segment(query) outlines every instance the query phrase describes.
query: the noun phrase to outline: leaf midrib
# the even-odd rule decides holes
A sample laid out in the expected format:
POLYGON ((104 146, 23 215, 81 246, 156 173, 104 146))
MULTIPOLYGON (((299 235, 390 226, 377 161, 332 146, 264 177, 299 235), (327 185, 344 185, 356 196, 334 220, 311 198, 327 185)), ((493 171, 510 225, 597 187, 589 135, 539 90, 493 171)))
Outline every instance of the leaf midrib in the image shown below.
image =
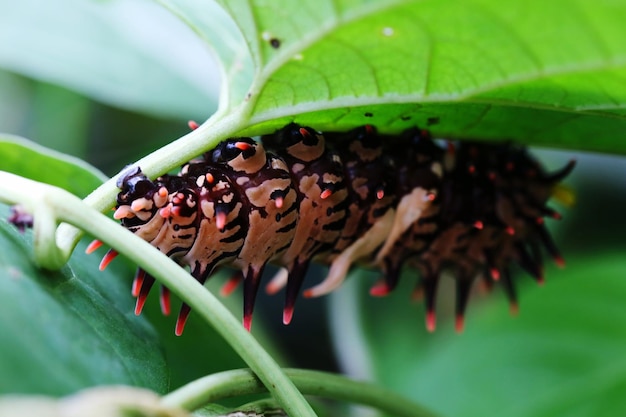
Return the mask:
POLYGON ((256 113, 250 119, 250 126, 278 118, 294 115, 339 108, 386 104, 437 103, 460 102, 467 104, 495 104, 505 107, 516 107, 528 109, 558 111, 562 113, 597 115, 617 119, 623 119, 622 116, 603 112, 603 110, 626 108, 624 106, 611 104, 580 107, 565 107, 535 102, 506 100, 494 98, 483 98, 479 96, 499 89, 555 76, 581 74, 588 72, 612 69, 626 69, 626 59, 621 67, 613 66, 607 68, 602 65, 590 66, 584 69, 560 71, 541 72, 528 76, 496 83, 464 93, 446 94, 435 94, 427 95, 421 94, 350 97, 336 98, 329 101, 304 102, 286 107, 279 107, 273 110, 256 113))

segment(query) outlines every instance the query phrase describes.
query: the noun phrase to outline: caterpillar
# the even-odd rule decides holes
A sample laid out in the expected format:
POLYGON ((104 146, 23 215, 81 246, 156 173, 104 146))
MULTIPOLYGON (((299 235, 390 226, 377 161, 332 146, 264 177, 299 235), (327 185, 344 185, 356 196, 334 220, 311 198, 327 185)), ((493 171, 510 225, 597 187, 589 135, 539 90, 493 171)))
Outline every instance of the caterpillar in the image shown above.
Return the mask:
MULTIPOLYGON (((491 144, 466 141, 442 144, 432 139, 429 131, 412 128, 399 135, 382 135, 370 124, 345 133, 322 133, 293 123, 257 141, 247 137, 230 138, 218 144, 216 148, 185 164, 178 175, 163 175, 152 182, 137 166, 129 166, 118 179, 119 192, 114 216, 125 227, 189 270, 192 276, 202 284, 219 268, 226 266, 238 271, 225 287, 228 292, 243 280, 243 325, 250 331, 255 300, 266 264, 271 263, 281 268, 265 287, 270 294, 285 288, 283 323, 289 324, 311 261, 329 265, 329 273, 322 282, 304 291, 304 297, 317 297, 337 289, 355 264, 380 270, 382 278, 371 287, 371 295, 384 296, 396 287, 403 269, 408 268, 419 272, 415 292, 424 295, 427 329, 434 331, 436 293, 442 271, 451 270, 456 278, 456 329, 462 331, 465 311, 472 283, 480 276, 489 287, 500 281, 514 310, 517 300, 509 265, 517 263, 539 282, 543 282, 543 249, 561 266, 564 262, 544 223, 546 217, 561 219, 561 215, 547 205, 555 186, 574 169, 574 160, 556 172, 548 173, 524 148, 510 143, 491 144)), ((155 279, 139 268, 131 290, 137 299, 136 311, 139 315, 155 279)), ((191 308, 183 302, 174 333, 181 335, 191 308)), ((169 290, 161 287, 162 311, 169 313, 169 290)), ((117 254, 112 248, 101 262, 101 269, 117 254)), ((87 250, 94 251, 99 243, 95 241, 87 250)))

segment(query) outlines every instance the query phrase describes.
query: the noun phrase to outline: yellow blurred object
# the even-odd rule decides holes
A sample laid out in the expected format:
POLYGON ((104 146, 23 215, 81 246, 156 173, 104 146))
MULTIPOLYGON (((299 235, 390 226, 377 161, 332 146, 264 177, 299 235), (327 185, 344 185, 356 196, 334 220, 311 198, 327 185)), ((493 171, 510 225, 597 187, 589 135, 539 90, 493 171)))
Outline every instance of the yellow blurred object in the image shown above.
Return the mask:
POLYGON ((576 195, 574 191, 569 187, 565 185, 561 184, 556 184, 553 188, 552 193, 552 197, 556 200, 561 204, 567 207, 573 207, 576 203, 576 195))

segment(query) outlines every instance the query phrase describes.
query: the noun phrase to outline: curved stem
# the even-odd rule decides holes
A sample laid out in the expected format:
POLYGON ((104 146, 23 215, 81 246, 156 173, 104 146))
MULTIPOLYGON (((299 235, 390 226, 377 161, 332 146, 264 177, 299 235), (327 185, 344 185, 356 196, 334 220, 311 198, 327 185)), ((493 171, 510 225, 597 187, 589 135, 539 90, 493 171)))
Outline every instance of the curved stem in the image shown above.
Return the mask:
MULTIPOLYGON (((303 394, 312 395, 366 405, 376 408, 390 415, 401 417, 434 417, 435 414, 395 393, 366 382, 357 381, 341 376, 323 372, 298 369, 284 369, 283 371, 303 394)), ((179 407, 192 411, 217 400, 244 395, 264 392, 267 390, 250 369, 241 369, 217 373, 194 381, 163 397, 162 402, 164 406, 179 407)))
MULTIPOLYGON (((192 307, 196 313, 203 317, 233 348, 236 352, 250 367, 289 415, 301 417, 316 417, 315 413, 304 398, 274 360, 219 300, 183 269, 148 243, 86 204, 79 198, 61 189, 0 171, 0 199, 11 204, 18 203, 23 204, 27 210, 45 220, 45 228, 34 231, 36 235, 54 232, 54 228, 50 226, 58 221, 62 221, 83 229, 126 256, 156 278, 192 307)), ((46 256, 56 257, 57 253, 53 251, 46 256)), ((44 241, 50 237, 41 235, 44 241)), ((50 261, 41 259, 44 264, 50 261)))

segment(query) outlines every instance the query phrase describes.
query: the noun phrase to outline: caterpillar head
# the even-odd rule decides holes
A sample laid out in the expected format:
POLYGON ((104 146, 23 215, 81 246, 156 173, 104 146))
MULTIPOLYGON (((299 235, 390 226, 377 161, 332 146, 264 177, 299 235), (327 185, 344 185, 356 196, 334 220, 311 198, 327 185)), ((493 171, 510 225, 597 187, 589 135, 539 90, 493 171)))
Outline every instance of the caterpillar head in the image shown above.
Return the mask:
POLYGON ((143 173, 139 167, 131 166, 125 169, 121 174, 117 182, 117 186, 121 189, 117 197, 117 203, 114 218, 121 220, 124 226, 134 230, 137 227, 146 223, 154 216, 157 211, 167 203, 168 194, 170 194, 160 181, 152 182, 143 173))
POLYGON ((135 199, 145 197, 151 197, 157 186, 144 175, 140 167, 134 166, 131 165, 125 168, 120 175, 116 183, 117 187, 121 189, 121 191, 118 195, 117 200, 118 205, 129 204, 135 199))

